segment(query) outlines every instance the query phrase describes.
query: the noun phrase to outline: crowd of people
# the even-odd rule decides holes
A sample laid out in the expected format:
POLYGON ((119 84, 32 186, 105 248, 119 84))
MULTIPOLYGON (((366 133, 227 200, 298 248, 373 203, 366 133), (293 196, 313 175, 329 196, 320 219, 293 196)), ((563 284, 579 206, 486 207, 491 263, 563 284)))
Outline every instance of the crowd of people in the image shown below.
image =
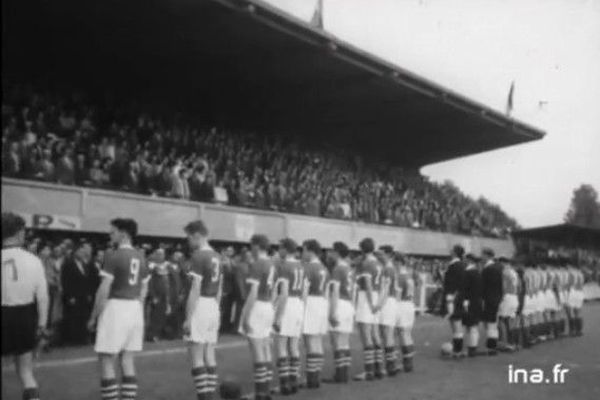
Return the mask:
POLYGON ((335 148, 325 143, 311 144, 299 137, 270 136, 206 126, 192 117, 176 112, 154 112, 138 103, 125 106, 109 98, 94 101, 78 92, 62 95, 57 92, 36 91, 25 85, 5 85, 2 107, 3 175, 73 185, 104 188, 204 202, 212 202, 333 218, 474 235, 504 237, 518 225, 498 207, 483 198, 476 200, 465 195, 450 182, 439 183, 431 182, 416 172, 365 159, 348 149, 335 148))
MULTIPOLYGON (((80 345, 87 344, 93 339, 85 325, 91 312, 95 294, 100 282, 100 273, 105 252, 109 245, 107 241, 93 236, 57 235, 38 231, 29 233, 25 248, 42 260, 45 270, 49 296, 49 308, 48 329, 52 334, 46 346, 80 345)), ((142 241, 136 246, 147 256, 151 273, 146 308, 146 341, 181 339, 185 302, 190 287, 189 272, 189 263, 185 261, 188 250, 183 242, 166 243, 155 240, 142 241)), ((222 319, 220 326, 222 332, 237 333, 242 305, 246 297, 245 281, 250 260, 250 252, 248 246, 234 246, 223 244, 214 248, 220 253, 223 274, 222 319)), ((438 258, 415 257, 406 257, 406 261, 416 273, 415 280, 419 286, 423 284, 436 284, 440 287, 446 261, 438 258)), ((437 294, 428 293, 430 299, 426 301, 428 308, 433 309, 436 305, 437 294)), ((270 252, 275 252, 275 246, 270 252)))

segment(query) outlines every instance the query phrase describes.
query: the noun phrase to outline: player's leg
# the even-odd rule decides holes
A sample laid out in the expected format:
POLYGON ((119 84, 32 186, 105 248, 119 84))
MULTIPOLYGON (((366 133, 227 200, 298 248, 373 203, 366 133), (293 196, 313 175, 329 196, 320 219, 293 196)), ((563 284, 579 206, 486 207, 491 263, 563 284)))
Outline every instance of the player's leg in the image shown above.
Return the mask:
POLYGON ((119 400, 119 385, 117 379, 115 366, 117 359, 117 354, 112 354, 102 353, 98 355, 99 359, 101 378, 101 400, 119 400))
POLYGON ((385 357, 385 370, 389 376, 394 376, 398 372, 396 364, 397 360, 397 347, 395 339, 395 326, 391 325, 381 325, 381 332, 384 349, 385 357))
POLYGON ((301 363, 300 356, 300 337, 291 337, 288 341, 288 345, 287 349, 289 357, 289 383, 290 393, 292 394, 297 392, 299 387, 300 375, 300 367, 301 363))
POLYGON ((119 359, 122 373, 121 386, 121 400, 133 400, 137 399, 138 386, 137 381, 135 367, 134 356, 134 352, 124 351, 120 354, 119 359))
POLYGON ((278 335, 275 338, 275 345, 277 353, 277 363, 278 375, 280 383, 280 390, 281 394, 286 395, 291 394, 290 383, 290 356, 288 352, 288 346, 290 338, 286 336, 278 335))
POLYGON ((307 349, 306 362, 306 366, 307 388, 316 388, 320 387, 320 373, 323 363, 323 354, 322 341, 320 335, 306 334, 305 333, 304 338, 307 349))
POLYGON ((402 360, 403 368, 404 372, 412 372, 414 368, 414 358, 415 350, 414 343, 412 335, 412 326, 405 326, 401 328, 401 342, 402 360))
POLYGON ((364 366, 365 370, 364 374, 361 374, 355 378, 360 379, 372 380, 374 376, 374 370, 375 356, 372 337, 371 333, 372 329, 372 325, 367 323, 359 322, 358 324, 358 328, 363 348, 364 366))
POLYGON ((349 381, 350 375, 350 370, 352 363, 350 343, 350 333, 340 332, 338 335, 338 348, 341 353, 342 357, 342 361, 341 366, 342 366, 341 377, 341 382, 346 383, 349 381))
POLYGON ((205 361, 205 344, 198 342, 188 341, 188 352, 191 364, 191 373, 198 400, 203 400, 207 398, 206 394, 208 387, 208 373, 205 361))
POLYGON ((249 337, 248 340, 254 364, 255 400, 264 400, 269 398, 268 365, 265 358, 264 345, 264 340, 259 338, 253 338, 249 337))
POLYGON ((15 356, 15 362, 17 374, 23 390, 23 400, 39 400, 39 392, 37 383, 33 373, 33 353, 32 351, 15 356))
POLYGON ((267 393, 270 394, 271 387, 274 375, 273 368, 273 354, 272 341, 271 337, 265 337, 262 344, 263 358, 267 365, 267 393))
POLYGON ((384 359, 383 344, 380 325, 378 324, 372 324, 371 327, 371 332, 373 343, 375 360, 374 367, 374 374, 375 378, 380 379, 385 376, 384 363, 384 359))
POLYGON ((456 358, 461 356, 463 351, 464 341, 464 334, 463 329, 460 318, 451 317, 450 321, 450 325, 452 334, 452 340, 453 356, 456 358))

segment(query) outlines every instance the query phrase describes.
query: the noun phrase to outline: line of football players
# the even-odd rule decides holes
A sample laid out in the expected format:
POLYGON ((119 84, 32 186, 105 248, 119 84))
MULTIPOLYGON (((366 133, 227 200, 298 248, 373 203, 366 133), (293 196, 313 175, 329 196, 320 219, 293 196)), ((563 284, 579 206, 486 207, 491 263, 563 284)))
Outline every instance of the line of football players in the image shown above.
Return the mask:
MULTIPOLYGON (((255 400, 271 399, 275 365, 279 381, 279 390, 282 395, 294 394, 302 386, 311 389, 320 388, 324 359, 323 340, 330 333, 334 352, 335 373, 331 382, 349 382, 352 357, 349 337, 357 323, 363 344, 364 372, 354 377, 358 380, 372 380, 394 375, 401 370, 412 372, 414 349, 411 332, 414 321, 414 278, 401 254, 394 252, 391 246, 376 248, 372 238, 360 241, 361 255, 352 262, 348 245, 337 241, 325 256, 317 240, 306 240, 300 248, 292 239, 281 240, 276 257, 269 256, 270 243, 265 235, 254 235, 250 241, 253 256, 247 280, 248 295, 242 311, 239 331, 247 337, 254 364, 255 400), (301 378, 301 344, 306 348, 305 380, 301 378), (402 368, 397 366, 398 349, 402 354, 402 368)), ((95 351, 99 354, 101 375, 101 394, 103 400, 130 400, 138 398, 133 353, 142 349, 143 329, 143 299, 147 290, 148 270, 143 254, 132 247, 131 243, 137 232, 137 223, 128 219, 111 220, 111 241, 117 246, 116 250, 107 252, 102 273, 102 280, 88 328, 97 328, 95 351), (115 366, 119 362, 122 375, 119 380, 115 366)), ((189 262, 192 282, 186 306, 184 330, 191 361, 191 373, 198 400, 215 399, 218 383, 215 349, 220 321, 219 308, 223 278, 219 254, 212 249, 208 241, 209 233, 205 224, 197 219, 184 228, 191 251, 189 262)), ((221 385, 221 397, 239 398, 239 385, 221 385)))
POLYGON ((493 250, 484 249, 480 259, 472 254, 464 255, 464 249, 458 245, 453 248, 452 258, 444 278, 444 290, 445 312, 450 321, 452 342, 442 345, 442 354, 457 358, 464 357, 463 342, 466 342, 467 355, 472 357, 480 354, 496 355, 498 351, 515 351, 547 340, 560 338, 567 335, 578 336, 582 334, 583 324, 581 313, 584 297, 583 291, 584 277, 581 271, 563 259, 548 259, 538 263, 526 262, 517 267, 506 257, 495 258, 493 250), (486 335, 486 351, 478 351, 479 337, 479 326, 482 321, 486 335))

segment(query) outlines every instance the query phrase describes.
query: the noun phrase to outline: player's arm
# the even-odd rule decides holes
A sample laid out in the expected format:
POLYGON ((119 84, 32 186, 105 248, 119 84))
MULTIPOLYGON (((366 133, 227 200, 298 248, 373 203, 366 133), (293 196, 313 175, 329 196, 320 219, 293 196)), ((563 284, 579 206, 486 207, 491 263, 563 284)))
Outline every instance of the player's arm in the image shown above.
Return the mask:
POLYGON ((48 296, 48 287, 43 266, 39 260, 38 261, 39 268, 35 269, 37 270, 36 274, 35 295, 37 305, 38 315, 38 330, 43 330, 47 326, 48 314, 49 297, 48 296))
POLYGON ((200 289, 203 277, 201 275, 191 272, 190 275, 192 278, 192 282, 190 291, 187 299, 186 306, 186 319, 184 325, 188 331, 191 322, 191 318, 194 313, 198 303, 198 299, 200 296, 200 289))
POLYGON ((240 319, 244 333, 249 333, 250 328, 249 325, 249 319, 250 313, 253 308, 257 298, 259 283, 259 281, 255 279, 249 278, 247 281, 250 286, 249 292, 242 310, 241 317, 240 319))
POLYGON ((455 291, 455 282, 453 269, 449 267, 446 272, 444 278, 444 288, 447 316, 450 316, 454 314, 454 302, 456 294, 455 291))
POLYGON ((335 326, 339 322, 335 318, 335 313, 337 309, 339 300, 339 294, 340 282, 334 279, 330 281, 328 286, 329 298, 329 320, 331 324, 335 326))
POLYGON ((310 285, 310 282, 308 278, 305 278, 304 281, 302 293, 302 301, 305 303, 307 299, 310 285))
POLYGON ((102 280, 95 296, 94 306, 88 323, 88 327, 91 328, 95 325, 96 320, 104 308, 109 296, 111 286, 114 279, 114 275, 101 271, 102 280))
POLYGON ((217 304, 221 305, 221 301, 223 293, 223 274, 220 274, 219 277, 219 283, 217 292, 216 297, 217 304))
POLYGON ((279 327, 281 325, 281 321, 289 295, 289 280, 283 277, 282 277, 277 280, 275 287, 276 289, 279 285, 279 293, 275 300, 275 318, 274 322, 275 326, 279 327))

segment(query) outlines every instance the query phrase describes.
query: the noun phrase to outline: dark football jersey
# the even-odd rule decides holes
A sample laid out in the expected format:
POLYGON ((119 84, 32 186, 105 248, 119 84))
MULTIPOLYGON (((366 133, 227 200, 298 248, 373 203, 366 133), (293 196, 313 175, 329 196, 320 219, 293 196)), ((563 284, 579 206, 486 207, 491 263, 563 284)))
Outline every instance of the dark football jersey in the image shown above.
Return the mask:
POLYGON ((391 297, 395 297, 397 293, 397 272, 395 266, 390 262, 383 267, 383 276, 386 281, 389 282, 388 291, 388 295, 391 297))
POLYGON ((374 292, 378 292, 381 288, 383 269, 382 265, 380 264, 374 256, 367 256, 358 266, 356 279, 357 279, 359 290, 366 290, 366 281, 367 279, 371 281, 372 289, 374 292))
POLYGON ((354 273, 350 265, 345 262, 341 261, 337 263, 332 272, 331 280, 339 283, 339 298, 346 300, 352 300, 352 291, 354 283, 354 273))
POLYGON ((328 271, 319 260, 314 260, 309 262, 304 265, 305 275, 308 282, 309 287, 308 291, 308 295, 313 296, 323 296, 325 293, 325 289, 328 279, 328 271))
POLYGON ((190 274, 201 278, 200 295, 204 297, 214 297, 217 295, 222 279, 222 273, 220 259, 220 255, 210 248, 208 249, 200 249, 194 251, 191 257, 190 274))
POLYGON ((444 276, 444 292, 445 296, 452 295, 457 295, 463 283, 463 277, 466 264, 462 261, 458 259, 453 259, 448 266, 448 267, 444 276))
POLYGON ((103 265, 103 273, 113 276, 113 280, 110 289, 109 298, 122 299, 139 299, 141 292, 142 283, 149 275, 149 271, 143 254, 131 247, 121 247, 113 251, 107 251, 103 265))
POLYGON ((247 282, 253 282, 258 284, 257 300, 262 301, 271 301, 271 295, 275 280, 276 269, 271 259, 265 258, 259 258, 250 265, 248 279, 247 277, 247 282))
POLYGON ((285 259, 280 262, 277 279, 286 279, 289 284, 288 295, 291 297, 301 297, 303 292, 304 284, 304 269, 300 261, 296 259, 285 259))

